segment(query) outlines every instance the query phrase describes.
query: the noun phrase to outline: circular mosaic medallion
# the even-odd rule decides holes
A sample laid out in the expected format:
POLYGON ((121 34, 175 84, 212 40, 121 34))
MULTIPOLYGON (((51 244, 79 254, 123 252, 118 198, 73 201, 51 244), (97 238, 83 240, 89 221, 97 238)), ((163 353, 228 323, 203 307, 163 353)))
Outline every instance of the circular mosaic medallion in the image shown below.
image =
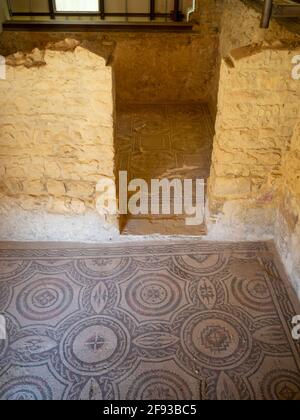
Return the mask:
POLYGON ((175 310, 178 306, 180 302, 182 293, 180 288, 174 279, 170 279, 168 276, 160 275, 143 275, 133 280, 126 290, 126 296, 127 304, 137 313, 146 316, 156 316, 165 315, 175 310))
POLYGON ((62 314, 69 306, 72 302, 73 298, 73 292, 71 287, 68 282, 62 279, 44 278, 44 279, 32 282, 28 285, 18 294, 17 303, 17 310, 27 319, 35 321, 44 321, 53 319, 62 314))
POLYGON ((187 384, 180 376, 168 371, 160 370, 156 371, 144 372, 134 380, 134 384, 129 389, 126 399, 129 400, 167 400, 171 401, 178 400, 192 400, 192 393, 187 384))
POLYGON ((38 377, 30 376, 26 377, 22 377, 22 379, 20 382, 20 378, 13 379, 8 382, 1 387, 0 396, 0 400, 52 400, 52 394, 51 389, 48 385, 47 382, 38 377))
POLYGON ((267 285, 266 280, 262 277, 256 277, 258 278, 242 279, 235 279, 232 283, 232 291, 234 296, 240 304, 244 307, 248 307, 259 312, 274 312, 275 309, 273 304, 271 295, 267 285))
POLYGON ((120 276, 130 265, 130 258, 102 258, 97 258, 87 259, 81 259, 76 261, 76 267, 81 273, 90 277, 99 279, 114 278, 120 276))
POLYGON ((62 345, 61 353, 63 356, 63 361, 65 365, 76 373, 94 376, 97 371, 97 376, 115 369, 124 362, 128 354, 130 346, 130 338, 127 329, 120 323, 117 320, 106 317, 94 317, 81 321, 67 331, 62 340, 62 345))
POLYGON ((222 370, 236 367, 243 363, 251 354, 252 342, 250 334, 237 318, 224 312, 218 311, 209 311, 200 313, 191 317, 184 325, 182 333, 182 342, 185 353, 191 357, 193 361, 197 361, 202 365, 208 368, 218 369, 222 370))
POLYGON ((287 401, 290 400, 300 400, 300 378, 299 374, 288 370, 276 370, 268 374, 264 379, 262 383, 262 391, 265 399, 270 400, 283 400, 287 401))

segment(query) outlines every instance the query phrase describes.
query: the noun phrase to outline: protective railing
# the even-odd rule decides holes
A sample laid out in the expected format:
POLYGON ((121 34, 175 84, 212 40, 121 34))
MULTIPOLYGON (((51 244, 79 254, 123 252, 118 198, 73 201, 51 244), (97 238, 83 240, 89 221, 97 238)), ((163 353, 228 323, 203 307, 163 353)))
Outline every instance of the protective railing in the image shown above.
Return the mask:
POLYGON ((268 28, 272 17, 279 18, 291 18, 295 19, 300 17, 300 0, 263 0, 263 8, 261 24, 261 28, 268 28))

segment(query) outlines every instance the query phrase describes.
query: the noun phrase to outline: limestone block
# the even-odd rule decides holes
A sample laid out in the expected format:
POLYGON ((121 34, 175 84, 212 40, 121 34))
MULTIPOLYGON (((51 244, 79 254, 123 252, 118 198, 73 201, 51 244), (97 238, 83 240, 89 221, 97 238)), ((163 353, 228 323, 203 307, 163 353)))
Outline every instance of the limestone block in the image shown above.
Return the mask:
POLYGON ((85 182, 80 181, 76 182, 70 181, 66 181, 65 183, 66 191, 66 195, 70 197, 86 199, 93 197, 95 194, 95 186, 96 185, 85 182))
POLYGON ((216 177, 212 193, 214 196, 221 197, 243 197, 248 196, 251 192, 251 180, 248 178, 234 178, 216 177))
POLYGON ((67 39, 57 43, 50 43, 46 49, 35 49, 30 53, 19 52, 8 57, 7 80, 0 84, 0 188, 2 193, 12 196, 16 205, 23 203, 23 209, 29 210, 44 207, 48 212, 63 214, 81 214, 90 209, 95 211, 95 186, 102 175, 110 176, 114 180, 114 124, 113 120, 114 104, 112 68, 106 65, 106 57, 88 50, 77 40, 67 39))
POLYGON ((44 172, 46 177, 48 177, 56 179, 60 179, 61 175, 61 169, 59 165, 55 162, 46 160, 44 167, 44 172))
POLYGON ((23 183, 20 179, 8 178, 3 178, 1 184, 1 190, 8 194, 9 195, 15 195, 20 194, 24 192, 24 188, 23 183))
POLYGON ((46 189, 44 182, 43 182, 40 180, 24 180, 23 183, 23 190, 24 194, 39 196, 45 194, 47 190, 46 189))
POLYGON ((249 177, 250 175, 250 167, 245 165, 239 164, 235 164, 235 165, 219 163, 218 164, 214 166, 214 169, 216 176, 221 177, 249 177))
POLYGON ((72 199, 70 202, 69 206, 72 212, 76 214, 84 214, 86 210, 86 206, 84 202, 84 201, 77 199, 72 199))
POLYGON ((47 181, 47 190, 49 194, 56 196, 63 196, 66 194, 66 190, 65 185, 62 181, 58 181, 52 179, 47 181))
POLYGON ((68 207, 65 199, 61 197, 50 197, 46 208, 49 213, 60 214, 65 214, 70 213, 70 209, 68 207))

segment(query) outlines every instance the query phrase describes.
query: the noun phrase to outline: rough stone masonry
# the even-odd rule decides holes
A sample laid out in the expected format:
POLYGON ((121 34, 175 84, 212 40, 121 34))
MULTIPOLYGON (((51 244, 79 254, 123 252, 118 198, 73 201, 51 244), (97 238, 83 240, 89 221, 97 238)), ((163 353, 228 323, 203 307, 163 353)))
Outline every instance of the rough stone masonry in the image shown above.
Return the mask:
POLYGON ((300 184, 299 135, 300 105, 300 80, 295 80, 292 76, 294 57, 300 54, 300 36, 273 19, 269 30, 259 29, 260 15, 251 5, 250 1, 226 0, 223 4, 219 49, 219 67, 216 72, 218 76, 218 91, 216 128, 209 191, 210 213, 210 237, 234 240, 245 239, 275 239, 278 248, 290 277, 300 296, 300 199, 299 188, 300 184))
POLYGON ((0 206, 2 222, 0 239, 39 240, 77 240, 98 241, 118 235, 118 220, 105 220, 100 223, 95 211, 95 184, 100 176, 114 179, 113 117, 114 106, 113 70, 115 74, 115 89, 118 100, 142 102, 178 102, 209 101, 213 110, 217 110, 216 131, 208 196, 209 203, 208 238, 225 240, 275 239, 291 279, 300 294, 300 160, 299 113, 300 81, 291 77, 293 56, 300 54, 300 36, 283 23, 273 20, 268 30, 259 29, 260 15, 247 0, 230 0, 218 1, 198 0, 198 12, 194 15, 195 29, 192 34, 73 34, 74 41, 62 41, 69 35, 58 33, 3 33, 0 40, 0 52, 5 55, 38 47, 31 53, 18 53, 8 58, 8 79, 0 84, 1 93, 0 206), (106 53, 114 48, 114 54, 106 53))
MULTIPOLYGON (((45 50, 34 49, 31 53, 17 53, 6 58, 7 78, 0 83, 1 135, 0 161, 1 175, 0 188, 1 198, 0 202, 2 219, 9 221, 2 228, 2 235, 9 236, 10 216, 15 226, 14 235, 26 235, 35 237, 42 239, 45 232, 42 222, 39 228, 36 221, 31 227, 29 221, 22 220, 22 210, 31 212, 31 214, 82 215, 95 212, 96 184, 102 178, 114 179, 114 131, 113 122, 114 102, 111 67, 107 66, 105 58, 88 50, 77 41, 67 40, 53 44, 49 44, 45 50)), ((96 225, 105 231, 117 227, 117 220, 108 220, 96 225)), ((48 228, 55 235, 56 224, 55 218, 48 228)), ((60 236, 66 239, 62 231, 60 236)), ((64 229, 63 223, 59 229, 64 229)))

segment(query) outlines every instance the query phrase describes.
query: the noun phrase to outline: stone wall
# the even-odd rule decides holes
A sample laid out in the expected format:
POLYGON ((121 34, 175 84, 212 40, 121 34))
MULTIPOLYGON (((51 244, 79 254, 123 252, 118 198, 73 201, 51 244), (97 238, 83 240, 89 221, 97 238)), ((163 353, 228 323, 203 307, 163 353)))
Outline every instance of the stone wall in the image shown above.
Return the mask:
POLYGON ((267 29, 260 28, 261 12, 254 8, 252 0, 223 0, 222 5, 221 27, 220 48, 220 52, 222 57, 226 56, 233 49, 239 48, 239 47, 263 42, 286 41, 296 41, 300 39, 299 33, 294 33, 291 29, 289 23, 284 24, 273 18, 270 22, 270 27, 267 29))
POLYGON ((0 239, 7 239, 100 241, 117 233, 117 220, 99 221, 99 216, 95 211, 95 185, 101 176, 114 180, 114 164, 112 107, 112 67, 114 74, 116 96, 119 102, 144 103, 200 102, 209 100, 218 47, 218 18, 215 0, 198 0, 198 11, 194 16, 195 30, 187 33, 171 32, 91 32, 87 33, 33 32, 3 32, 0 36, 0 54, 7 56, 16 55, 7 59, 7 80, 1 84, 0 169, 0 210, 1 216, 0 239), (68 52, 64 39, 73 39, 68 52), (104 59, 111 67, 105 66, 104 59))
POLYGON ((210 62, 210 69, 209 90, 207 101, 210 107, 211 113, 215 120, 217 109, 217 98, 219 83, 220 52, 219 41, 220 43, 220 33, 222 28, 221 21, 224 10, 223 8, 224 4, 224 0, 202 0, 197 2, 196 12, 192 15, 195 25, 195 29, 206 35, 208 45, 210 45, 210 54, 212 54, 212 58, 210 62))
POLYGON ((73 38, 81 41, 89 41, 93 43, 115 45, 115 51, 112 59, 114 64, 117 98, 118 102, 143 103, 195 102, 203 102, 209 98, 210 90, 210 82, 214 71, 217 48, 217 36, 215 35, 210 39, 211 43, 207 45, 207 34, 198 32, 188 33, 143 33, 127 32, 97 33, 73 33, 3 32, 0 38, 0 54, 5 55, 20 51, 30 51, 35 47, 43 49, 48 42, 57 42, 66 38, 73 38))
MULTIPOLYGON (((6 228, 11 224, 12 214, 19 210, 19 217, 25 211, 28 217, 35 213, 59 214, 72 216, 96 213, 96 183, 103 178, 114 179, 114 145, 112 69, 106 65, 106 60, 101 56, 90 51, 77 41, 68 40, 64 42, 50 45, 44 50, 35 49, 31 54, 18 53, 7 58, 7 79, 0 81, 0 180, 1 240, 10 235, 6 228)), ((97 231, 110 229, 117 224, 117 220, 101 220, 99 215, 97 231)), ((24 228, 19 221, 10 237, 16 237, 18 229, 24 228)), ((33 237, 36 226, 31 226, 33 237)))
POLYGON ((218 47, 219 0, 198 0, 197 12, 194 16, 195 30, 187 33, 173 32, 86 32, 70 33, 48 32, 3 32, 0 37, 0 54, 6 55, 21 51, 30 51, 35 48, 43 49, 50 42, 56 42, 67 38, 71 38, 100 45, 116 45, 112 59, 115 71, 117 100, 123 102, 142 103, 199 102, 210 101, 211 93, 211 84, 215 69, 218 47))
POLYGON ((46 240, 55 238, 102 241, 104 228, 109 237, 117 231, 117 220, 101 220, 95 210, 95 186, 100 177, 114 180, 112 69, 105 64, 112 64, 115 70, 116 92, 119 102, 152 103, 209 101, 217 111, 216 132, 209 189, 209 238, 235 240, 256 239, 275 239, 290 276, 296 287, 300 288, 300 215, 299 168, 300 158, 299 137, 300 81, 291 79, 292 57, 300 53, 300 37, 273 19, 269 30, 259 29, 260 15, 247 0, 199 0, 197 11, 193 16, 195 27, 192 33, 48 33, 4 32, 0 37, 0 54, 6 55, 36 48, 33 54, 19 54, 8 61, 8 80, 0 84, 1 94, 0 177, 1 239, 24 238, 46 240), (65 51, 65 43, 56 45, 68 36, 78 40, 69 51, 65 51), (56 43, 55 47, 45 48, 49 42, 56 43))
POLYGON ((217 59, 217 63, 211 85, 212 98, 211 101, 212 107, 216 113, 219 83, 221 60, 229 54, 232 50, 237 48, 264 42, 271 43, 275 42, 279 40, 285 42, 298 42, 300 39, 300 35, 291 31, 288 23, 284 24, 274 19, 271 20, 269 29, 264 29, 260 28, 261 10, 256 9, 253 4, 252 0, 220 0, 217 5, 217 9, 219 13, 218 24, 220 34, 219 39, 219 51, 217 59))
POLYGON ((286 267, 291 280, 297 291, 300 297, 300 206, 300 113, 298 119, 290 145, 287 149, 283 157, 282 169, 283 179, 276 225, 275 236, 277 245, 286 267))
POLYGON ((195 32, 191 34, 153 34, 149 33, 144 34, 114 37, 117 46, 115 56, 115 64, 117 95, 118 101, 133 103, 153 103, 204 102, 209 101, 210 93, 210 85, 214 71, 217 47, 217 36, 213 34, 195 32))
POLYGON ((290 145, 300 105, 300 83, 292 79, 292 57, 300 51, 266 47, 256 45, 233 50, 229 56, 222 60, 220 75, 220 85, 215 138, 214 142, 213 161, 210 182, 210 206, 213 214, 223 214, 228 223, 232 223, 234 232, 238 235, 251 237, 251 234, 258 236, 272 235, 278 206, 278 194, 282 181, 282 168, 283 156, 290 145))
POLYGON ((212 238, 225 239, 275 239, 293 283, 300 289, 300 241, 299 218, 300 213, 299 200, 299 130, 297 126, 299 120, 300 98, 300 81, 292 78, 292 58, 300 53, 300 37, 273 19, 269 30, 259 29, 260 15, 246 0, 225 0, 222 13, 219 55, 219 68, 216 72, 218 89, 216 132, 209 189, 210 225, 209 231, 212 238))

